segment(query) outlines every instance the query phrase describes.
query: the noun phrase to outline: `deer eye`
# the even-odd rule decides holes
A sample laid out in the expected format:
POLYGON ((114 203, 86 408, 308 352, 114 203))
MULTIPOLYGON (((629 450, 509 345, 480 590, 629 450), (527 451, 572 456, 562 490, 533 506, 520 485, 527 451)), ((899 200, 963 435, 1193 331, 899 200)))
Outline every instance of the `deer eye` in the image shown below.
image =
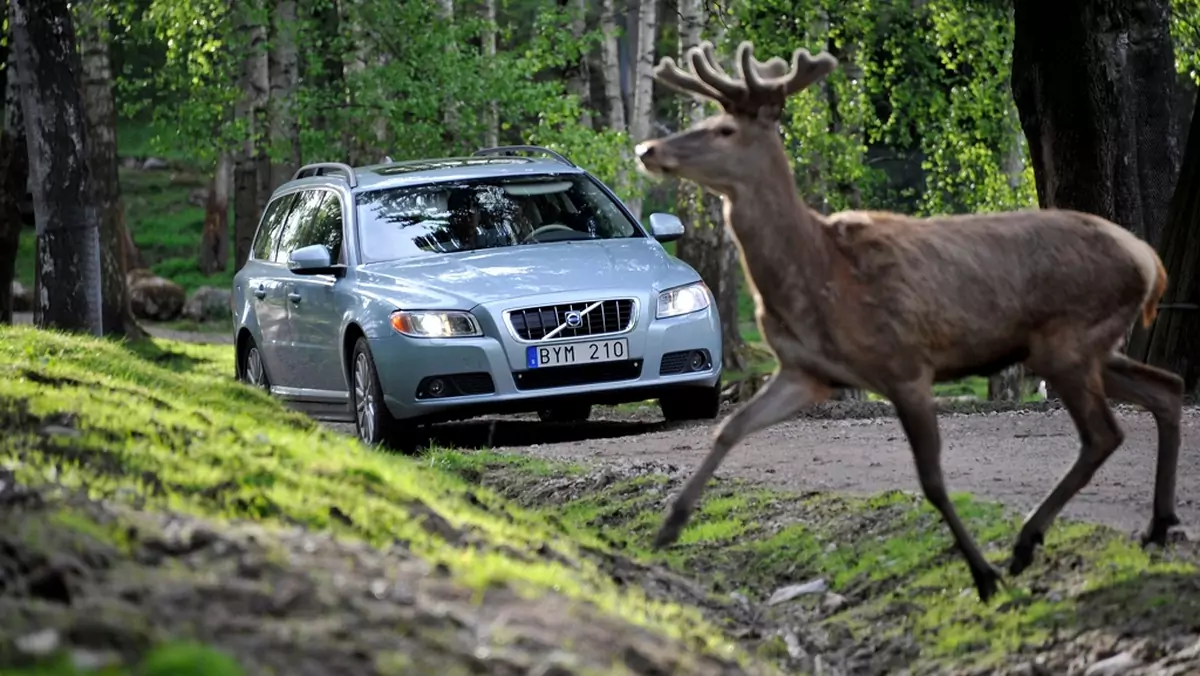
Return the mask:
POLYGON ((722 137, 728 137, 733 135, 736 133, 736 129, 731 126, 721 126, 716 129, 717 134, 722 137))

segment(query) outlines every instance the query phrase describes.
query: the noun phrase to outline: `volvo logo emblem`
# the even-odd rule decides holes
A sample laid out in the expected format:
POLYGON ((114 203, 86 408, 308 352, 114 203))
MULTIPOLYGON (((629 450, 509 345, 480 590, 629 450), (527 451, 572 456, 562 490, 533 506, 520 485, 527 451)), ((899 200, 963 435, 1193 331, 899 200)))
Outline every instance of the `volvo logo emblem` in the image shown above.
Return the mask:
POLYGON ((568 328, 577 328, 581 326, 583 322, 581 313, 577 311, 570 311, 565 314, 565 323, 568 328))

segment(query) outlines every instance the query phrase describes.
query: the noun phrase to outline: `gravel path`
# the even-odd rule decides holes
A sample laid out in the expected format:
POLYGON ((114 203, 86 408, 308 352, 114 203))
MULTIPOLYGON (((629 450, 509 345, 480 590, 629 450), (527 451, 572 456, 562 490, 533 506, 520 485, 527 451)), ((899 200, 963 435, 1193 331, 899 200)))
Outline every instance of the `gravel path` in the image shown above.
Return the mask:
MULTIPOLYGON (((747 439, 728 455, 717 476, 737 477, 793 491, 818 490, 866 493, 895 488, 918 490, 913 461, 898 421, 893 418, 830 420, 800 419, 778 424, 747 439)), ((1074 427, 1065 410, 942 416, 943 465, 949 489, 994 499, 1023 511, 1034 508, 1073 461, 1079 447, 1074 427)), ((1126 531, 1141 529, 1149 520, 1153 488, 1156 434, 1152 417, 1147 413, 1121 407, 1116 414, 1126 434, 1126 442, 1064 510, 1064 516, 1107 524, 1126 531)), ((688 472, 700 462, 710 447, 714 424, 671 429, 662 428, 635 437, 582 439, 507 449, 542 457, 594 462, 658 461, 673 464, 688 472)), ((1200 409, 1185 409, 1177 488, 1179 515, 1189 536, 1200 535, 1200 409)))

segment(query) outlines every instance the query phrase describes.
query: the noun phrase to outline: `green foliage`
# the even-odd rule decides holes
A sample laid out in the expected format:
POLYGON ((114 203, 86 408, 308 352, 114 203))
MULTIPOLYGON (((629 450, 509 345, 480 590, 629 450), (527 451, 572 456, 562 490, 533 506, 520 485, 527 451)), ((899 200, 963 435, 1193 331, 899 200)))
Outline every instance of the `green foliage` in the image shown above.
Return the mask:
POLYGON ((1172 0, 1171 33, 1174 45, 1176 69, 1180 74, 1184 74, 1191 78, 1195 83, 1200 84, 1200 0, 1172 0))
POLYGON ((830 77, 790 103, 784 122, 784 136, 793 154, 801 190, 811 203, 828 211, 860 207, 897 208, 900 200, 912 200, 910 208, 921 214, 1009 209, 1030 206, 1035 202, 1031 167, 1027 163, 1009 85, 1012 25, 1011 11, 1000 4, 962 0, 935 0, 913 7, 859 0, 771 0, 735 6, 736 27, 727 34, 727 49, 732 50, 741 39, 753 39, 758 58, 788 55, 798 46, 832 51, 841 65, 830 77), (888 153, 918 153, 926 183, 908 194, 896 194, 872 157, 888 153))

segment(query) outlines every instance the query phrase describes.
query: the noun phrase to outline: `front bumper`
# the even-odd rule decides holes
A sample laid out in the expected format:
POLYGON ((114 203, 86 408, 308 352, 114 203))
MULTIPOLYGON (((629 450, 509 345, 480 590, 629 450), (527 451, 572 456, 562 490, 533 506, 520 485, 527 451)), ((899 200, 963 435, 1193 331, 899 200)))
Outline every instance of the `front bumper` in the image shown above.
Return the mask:
POLYGON ((396 333, 370 341, 387 407, 394 417, 415 422, 433 422, 474 417, 479 415, 531 411, 569 402, 612 404, 656 398, 687 387, 713 387, 720 381, 722 352, 720 322, 715 308, 657 321, 644 299, 639 299, 639 316, 630 332, 614 336, 582 337, 579 342, 617 337, 628 339, 628 358, 622 361, 529 370, 526 364, 527 343, 516 340, 501 319, 501 309, 475 309, 485 337, 460 339, 414 339, 396 333), (707 350, 710 365, 696 372, 680 363, 685 352, 707 350), (430 384, 436 378, 444 383, 440 396, 432 396, 430 384))

